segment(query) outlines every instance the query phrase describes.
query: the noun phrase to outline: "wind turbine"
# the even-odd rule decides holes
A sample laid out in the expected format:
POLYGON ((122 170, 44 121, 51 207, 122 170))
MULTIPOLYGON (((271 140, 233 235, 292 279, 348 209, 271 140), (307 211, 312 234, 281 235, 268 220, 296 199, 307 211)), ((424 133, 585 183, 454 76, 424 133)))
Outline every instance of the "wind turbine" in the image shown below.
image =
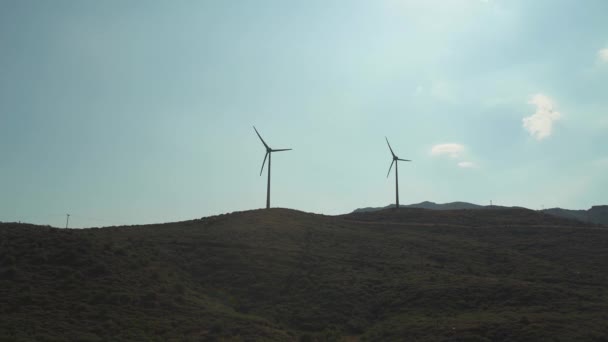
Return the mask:
POLYGON ((387 174, 387 179, 390 174, 393 164, 395 164, 395 168, 396 168, 395 172, 396 180, 396 208, 399 208, 399 198, 398 177, 398 161, 405 161, 409 162, 412 160, 408 160, 402 159, 397 157, 393 151, 387 138, 385 137, 387 143, 393 158, 387 174))
POLYGON ((264 145, 266 149, 266 152, 265 156, 260 173, 260 177, 262 174, 265 163, 267 157, 268 159, 268 175, 267 188, 267 192, 266 209, 270 208, 270 183, 271 177, 271 153, 274 152, 288 151, 293 149, 273 149, 268 146, 263 139, 255 127, 254 125, 253 127, 256 133, 264 145))

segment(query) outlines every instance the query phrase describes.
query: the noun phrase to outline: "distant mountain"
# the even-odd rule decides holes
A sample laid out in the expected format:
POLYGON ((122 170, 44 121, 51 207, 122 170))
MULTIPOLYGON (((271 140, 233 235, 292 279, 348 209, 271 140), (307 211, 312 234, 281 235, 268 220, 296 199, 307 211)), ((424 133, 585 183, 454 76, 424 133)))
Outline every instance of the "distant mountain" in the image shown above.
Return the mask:
MULTIPOLYGON (((553 208, 542 210, 543 213, 559 217, 577 220, 583 222, 608 225, 608 205, 599 205, 587 210, 573 210, 558 208, 553 208)), ((467 209, 472 210, 489 209, 523 208, 521 207, 514 207, 498 206, 494 205, 490 206, 485 206, 464 202, 453 202, 441 204, 428 201, 407 205, 401 205, 402 208, 416 208, 434 210, 460 210, 467 209)), ((394 203, 383 207, 369 207, 356 209, 351 213, 373 212, 394 207, 394 203)))
POLYGON ((412 204, 405 207, 414 208, 419 208, 435 210, 452 210, 473 209, 480 209, 484 207, 482 206, 465 202, 453 202, 442 204, 438 204, 433 202, 426 201, 416 204, 412 204))
POLYGON ((558 208, 553 208, 542 210, 542 212, 548 214, 560 217, 574 219, 584 222, 588 222, 597 224, 601 224, 608 225, 608 205, 599 205, 597 206, 592 206, 592 208, 587 210, 573 210, 558 208))
MULTIPOLYGON (((436 203, 428 201, 424 201, 419 203, 407 205, 400 205, 400 207, 407 208, 414 208, 436 210, 451 210, 474 209, 482 209, 487 207, 479 205, 465 202, 453 202, 441 204, 436 203)), ((394 207, 394 204, 391 204, 384 207, 374 207, 360 208, 353 211, 353 213, 367 212, 371 212, 390 208, 394 207)), ((495 209, 503 207, 497 206, 490 206, 495 209)))

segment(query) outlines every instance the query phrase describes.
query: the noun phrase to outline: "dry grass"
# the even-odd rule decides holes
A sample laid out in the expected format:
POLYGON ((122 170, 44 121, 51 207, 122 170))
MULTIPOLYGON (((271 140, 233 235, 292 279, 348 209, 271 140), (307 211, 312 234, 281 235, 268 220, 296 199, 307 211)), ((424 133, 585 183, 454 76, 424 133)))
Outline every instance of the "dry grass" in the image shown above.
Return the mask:
POLYGON ((79 230, 66 230, 18 224, 0 224, 0 340, 180 340, 308 340, 313 341, 348 340, 470 340, 606 340, 608 333, 608 230, 525 210, 430 211, 418 209, 403 209, 332 217, 282 209, 248 211, 171 224, 79 230))

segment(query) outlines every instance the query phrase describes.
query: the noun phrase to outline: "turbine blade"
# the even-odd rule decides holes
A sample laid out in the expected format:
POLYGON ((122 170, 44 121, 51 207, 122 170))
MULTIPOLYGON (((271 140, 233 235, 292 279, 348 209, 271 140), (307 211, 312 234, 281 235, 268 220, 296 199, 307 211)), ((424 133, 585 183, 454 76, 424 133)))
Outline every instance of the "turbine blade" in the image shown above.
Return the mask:
POLYGON ((269 149, 269 147, 265 142, 255 127, 254 125, 253 127, 256 133, 266 148, 269 149))
POLYGON ((409 160, 398 158, 398 160, 402 161, 406 161, 410 162, 413 160, 409 160))
POLYGON ((395 163, 395 160, 392 160, 391 164, 389 168, 389 170, 387 174, 387 179, 390 174, 390 172, 394 163, 395 163))
POLYGON ((262 168, 261 166, 260 177, 262 174, 265 163, 266 160, 268 156, 269 152, 266 152, 265 157, 263 161, 262 168))
POLYGON ((387 138, 386 136, 385 138, 387 143, 392 155, 394 156, 392 157, 396 157, 393 151, 387 138))
POLYGON ((292 150, 291 148, 289 149, 274 149, 270 151, 273 152, 277 152, 284 151, 288 151, 292 150))

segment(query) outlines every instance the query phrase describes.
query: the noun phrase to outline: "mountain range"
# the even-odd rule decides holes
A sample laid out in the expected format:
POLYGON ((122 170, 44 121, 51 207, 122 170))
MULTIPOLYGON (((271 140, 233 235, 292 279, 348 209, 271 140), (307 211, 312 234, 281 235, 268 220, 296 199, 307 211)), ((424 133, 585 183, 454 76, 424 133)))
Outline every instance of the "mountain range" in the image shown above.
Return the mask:
MULTIPOLYGON (((587 210, 576 210, 557 208, 553 208, 540 210, 540 212, 550 215, 591 223, 598 224, 608 225, 608 205, 596 205, 587 210)), ((515 208, 526 209, 522 207, 512 207, 493 205, 484 206, 466 202, 452 202, 441 204, 428 201, 407 205, 401 205, 402 208, 413 208, 435 210, 470 210, 493 209, 500 209, 515 208)), ((356 209, 352 213, 370 212, 393 208, 395 204, 391 204, 384 207, 369 207, 356 209)))

